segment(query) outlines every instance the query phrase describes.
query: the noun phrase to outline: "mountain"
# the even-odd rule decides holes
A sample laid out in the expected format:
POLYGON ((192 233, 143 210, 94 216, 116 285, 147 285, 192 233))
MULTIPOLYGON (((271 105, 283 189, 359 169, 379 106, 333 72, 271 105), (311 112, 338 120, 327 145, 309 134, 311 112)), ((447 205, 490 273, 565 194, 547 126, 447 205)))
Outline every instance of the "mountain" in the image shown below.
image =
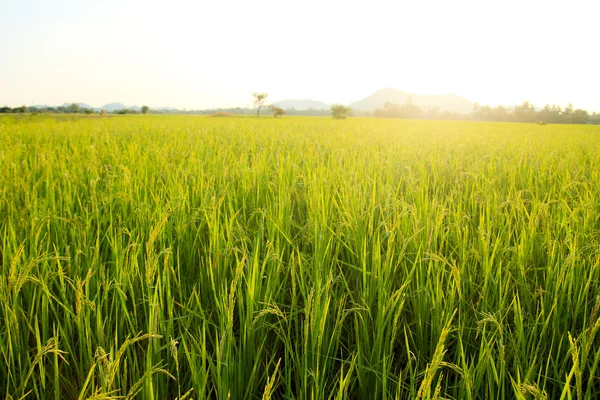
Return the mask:
POLYGON ((110 104, 106 104, 100 108, 98 108, 99 110, 104 109, 108 112, 111 112, 126 109, 137 112, 141 112, 141 107, 134 105, 128 107, 121 103, 108 103, 110 104))
MULTIPOLYGON (((75 103, 78 104, 80 108, 85 109, 92 109, 95 108, 85 103, 79 102, 75 103)), ((72 103, 65 103, 61 106, 64 107, 70 107, 72 103)))
POLYGON ((371 111, 377 108, 382 108, 386 102, 402 105, 406 103, 410 98, 414 104, 423 109, 429 109, 437 107, 444 111, 450 111, 458 113, 468 113, 472 112, 474 103, 460 96, 450 94, 440 95, 422 95, 410 93, 391 88, 387 88, 378 91, 365 98, 350 104, 350 108, 362 111, 371 111))
POLYGON ((163 111, 178 111, 178 109, 166 106, 161 106, 163 107, 150 107, 150 110, 163 111))
POLYGON ((103 109, 107 111, 107 112, 111 112, 124 109, 127 109, 128 107, 121 103, 109 103, 102 106, 97 109, 103 109))
POLYGON ((299 99, 301 100, 293 99, 286 99, 273 104, 284 109, 309 110, 307 109, 320 110, 326 110, 330 109, 330 105, 322 102, 306 99, 299 99))

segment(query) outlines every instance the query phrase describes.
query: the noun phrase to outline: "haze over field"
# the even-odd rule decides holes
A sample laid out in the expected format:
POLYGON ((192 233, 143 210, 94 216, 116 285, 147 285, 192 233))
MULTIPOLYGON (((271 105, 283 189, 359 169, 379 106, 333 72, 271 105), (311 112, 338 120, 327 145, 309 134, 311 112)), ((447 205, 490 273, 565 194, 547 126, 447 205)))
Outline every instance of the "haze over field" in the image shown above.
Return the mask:
POLYGON ((3 4, 0 16, 0 105, 14 106, 40 104, 56 105, 71 101, 84 102, 96 106, 116 101, 129 104, 195 109, 251 105, 252 91, 268 92, 272 101, 288 99, 309 99, 327 103, 350 103, 386 87, 424 95, 458 95, 474 103, 514 105, 528 99, 536 105, 573 103, 578 108, 600 111, 600 84, 596 77, 598 2, 581 0, 564 3, 541 1, 480 2, 468 0, 454 2, 432 1, 406 4, 385 1, 355 2, 342 1, 289 3, 270 1, 246 2, 239 1, 213 2, 174 1, 169 3, 148 0, 91 2, 30 0, 3 4))

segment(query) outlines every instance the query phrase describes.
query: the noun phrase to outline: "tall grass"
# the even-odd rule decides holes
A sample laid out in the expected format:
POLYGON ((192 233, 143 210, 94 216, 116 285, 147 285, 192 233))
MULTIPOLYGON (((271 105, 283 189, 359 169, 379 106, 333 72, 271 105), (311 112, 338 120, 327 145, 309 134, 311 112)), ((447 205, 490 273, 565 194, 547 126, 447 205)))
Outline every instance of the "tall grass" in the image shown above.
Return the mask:
POLYGON ((316 118, 249 119, 155 116, 67 120, 40 116, 28 118, 0 117, 0 395, 7 398, 280 399, 418 399, 442 398, 472 399, 537 398, 590 399, 599 398, 600 326, 600 130, 596 127, 353 119, 342 122, 316 118))

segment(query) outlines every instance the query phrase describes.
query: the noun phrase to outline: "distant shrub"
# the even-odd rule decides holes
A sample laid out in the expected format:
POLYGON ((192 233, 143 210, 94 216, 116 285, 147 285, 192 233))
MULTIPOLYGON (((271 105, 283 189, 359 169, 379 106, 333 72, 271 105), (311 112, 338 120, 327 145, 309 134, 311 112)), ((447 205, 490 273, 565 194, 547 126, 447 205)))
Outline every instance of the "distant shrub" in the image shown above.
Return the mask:
POLYGON ((345 119, 350 111, 351 111, 350 108, 343 105, 333 105, 331 108, 331 114, 334 120, 335 119, 345 119))
POLYGON ((215 112, 210 114, 210 117, 232 117, 236 116, 235 114, 227 112, 215 112))
POLYGON ((276 118, 279 116, 283 116, 286 112, 284 109, 272 104, 272 105, 269 106, 269 111, 274 114, 272 115, 276 118))

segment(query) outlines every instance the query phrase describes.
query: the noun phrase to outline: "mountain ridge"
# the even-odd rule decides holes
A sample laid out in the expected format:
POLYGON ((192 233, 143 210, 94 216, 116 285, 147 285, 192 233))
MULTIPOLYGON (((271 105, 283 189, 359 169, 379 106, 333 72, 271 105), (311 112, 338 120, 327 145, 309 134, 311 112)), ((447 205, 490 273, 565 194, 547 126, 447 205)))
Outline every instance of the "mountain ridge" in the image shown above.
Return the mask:
MULTIPOLYGON (((429 109, 438 108, 442 111, 449 111, 461 114, 466 114, 472 112, 474 103, 467 99, 461 96, 453 94, 443 94, 423 95, 400 90, 393 88, 385 88, 376 91, 365 97, 356 101, 349 103, 349 107, 357 111, 369 112, 384 106, 386 102, 402 105, 410 101, 417 106, 425 110, 429 109)), ((332 104, 312 99, 285 99, 272 103, 275 105, 284 109, 289 110, 293 109, 299 111, 316 110, 314 111, 329 110, 332 104)), ((93 107, 85 103, 77 103, 82 108, 90 108, 96 111, 104 110, 111 112, 127 109, 138 112, 142 109, 136 105, 127 106, 119 102, 112 102, 99 107, 93 107)), ((168 106, 161 107, 150 107, 151 110, 164 111, 181 111, 180 109, 168 106)), ((73 103, 64 103, 62 107, 68 107, 73 103)))
POLYGON ((382 108, 386 102, 402 105, 410 101, 417 106, 423 109, 431 109, 437 107, 443 111, 449 111, 464 114, 472 112, 474 103, 461 96, 452 94, 446 94, 422 95, 399 90, 392 88, 386 88, 377 91, 366 97, 360 100, 350 103, 350 108, 360 111, 372 111, 378 108, 382 108))
POLYGON ((311 109, 316 110, 328 110, 331 106, 327 103, 310 99, 286 99, 273 103, 277 106, 287 110, 290 109, 303 110, 307 110, 311 109))

